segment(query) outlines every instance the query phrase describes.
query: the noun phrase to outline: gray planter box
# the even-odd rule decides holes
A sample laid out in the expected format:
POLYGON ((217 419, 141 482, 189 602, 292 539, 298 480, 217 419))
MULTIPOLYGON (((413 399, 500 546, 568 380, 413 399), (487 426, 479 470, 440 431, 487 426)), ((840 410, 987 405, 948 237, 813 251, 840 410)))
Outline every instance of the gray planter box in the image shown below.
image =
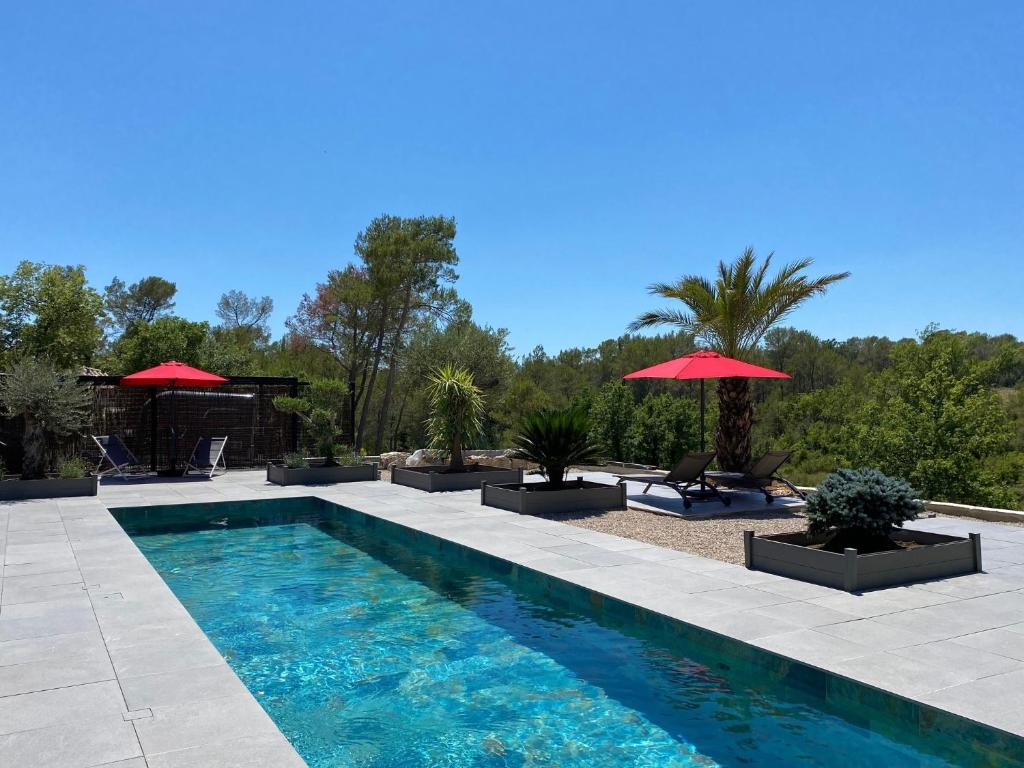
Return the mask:
POLYGON ((392 467, 391 482, 429 492, 473 490, 479 489, 483 483, 523 483, 523 470, 479 465, 472 471, 453 473, 445 472, 446 466, 441 465, 418 467, 392 467))
POLYGON ((98 489, 98 476, 89 476, 82 478, 51 478, 32 480, 9 480, 0 482, 0 501, 88 496, 96 496, 98 489))
POLYGON ((519 483, 501 485, 486 483, 481 488, 481 504, 524 514, 545 514, 584 511, 617 510, 626 508, 626 486, 624 481, 611 485, 582 481, 570 481, 559 490, 549 490, 546 483, 525 484, 519 483))
POLYGON ((757 536, 751 531, 744 531, 745 567, 852 592, 982 571, 982 563, 980 534, 970 534, 970 539, 931 532, 898 529, 891 535, 894 540, 918 543, 919 547, 859 555, 856 549, 846 549, 843 554, 809 548, 824 541, 826 536, 810 537, 804 533, 757 536))
POLYGON ((304 468, 289 468, 282 463, 272 462, 267 464, 267 481, 273 483, 284 486, 291 485, 315 485, 377 480, 379 475, 376 463, 369 463, 329 467, 312 465, 304 468))

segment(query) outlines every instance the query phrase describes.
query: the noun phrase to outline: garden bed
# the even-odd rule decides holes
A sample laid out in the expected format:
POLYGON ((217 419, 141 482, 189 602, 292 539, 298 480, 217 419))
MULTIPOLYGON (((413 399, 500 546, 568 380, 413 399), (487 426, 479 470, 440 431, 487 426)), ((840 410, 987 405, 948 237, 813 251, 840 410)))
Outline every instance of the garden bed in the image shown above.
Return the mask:
POLYGON ((481 504, 524 514, 535 514, 539 515, 587 511, 624 510, 626 506, 626 487, 623 481, 613 485, 578 480, 566 482, 561 488, 553 489, 548 482, 527 484, 517 483, 496 484, 484 483, 481 489, 481 504))
POLYGON ((31 480, 5 480, 0 483, 0 501, 57 498, 85 496, 96 496, 98 491, 98 476, 88 476, 81 478, 50 478, 31 480))
POLYGON ((377 463, 366 463, 351 465, 324 466, 311 462, 310 466, 293 468, 286 466, 284 462, 274 461, 267 464, 267 481, 283 486, 294 485, 317 485, 364 481, 373 481, 378 479, 377 463))
POLYGON ((523 483, 523 470, 481 465, 466 465, 463 471, 451 472, 446 465, 429 465, 416 467, 393 467, 391 473, 391 482, 429 492, 472 490, 479 489, 483 483, 523 483))
POLYGON ((780 575, 851 592, 977 572, 982 570, 980 534, 970 534, 970 539, 931 532, 899 529, 890 535, 897 546, 891 550, 862 554, 849 547, 842 553, 828 551, 821 548, 831 534, 812 536, 804 532, 759 536, 748 530, 744 532, 745 564, 747 568, 780 575))

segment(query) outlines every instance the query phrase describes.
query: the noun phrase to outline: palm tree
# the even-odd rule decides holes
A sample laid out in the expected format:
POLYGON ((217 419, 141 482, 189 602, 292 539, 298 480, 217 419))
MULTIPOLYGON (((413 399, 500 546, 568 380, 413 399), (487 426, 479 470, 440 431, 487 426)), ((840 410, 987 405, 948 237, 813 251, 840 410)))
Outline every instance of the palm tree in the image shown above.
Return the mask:
MULTIPOLYGON (((729 357, 744 359, 757 348, 767 331, 810 297, 824 293, 829 286, 849 276, 849 271, 811 279, 802 273, 814 263, 809 257, 784 266, 773 276, 767 276, 773 253, 760 261, 749 246, 732 264, 720 262, 715 280, 695 275, 684 276, 674 283, 655 283, 648 288, 652 295, 682 301, 685 310, 661 309, 642 313, 628 328, 633 331, 660 325, 672 325, 692 334, 699 343, 729 357)), ((718 380, 719 420, 715 439, 718 462, 723 471, 741 471, 749 464, 751 457, 751 429, 753 418, 749 382, 747 378, 723 378, 718 380)))

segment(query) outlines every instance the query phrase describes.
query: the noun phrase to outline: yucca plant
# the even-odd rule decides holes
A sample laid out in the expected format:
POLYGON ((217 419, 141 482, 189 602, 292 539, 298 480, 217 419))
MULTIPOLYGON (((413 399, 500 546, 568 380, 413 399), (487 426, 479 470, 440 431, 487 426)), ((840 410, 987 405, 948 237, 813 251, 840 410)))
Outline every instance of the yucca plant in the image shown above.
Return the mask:
POLYGON ((552 489, 558 489, 563 486, 565 475, 570 466, 598 462, 601 451, 600 445, 591 439, 589 419, 583 409, 571 407, 563 410, 543 409, 526 416, 512 441, 513 449, 511 457, 539 464, 543 474, 552 489))
POLYGON ((449 363, 434 370, 429 379, 428 396, 432 415, 426 421, 427 431, 431 438, 431 447, 445 449, 449 455, 449 470, 455 472, 464 471, 463 450, 467 442, 477 438, 482 431, 482 421, 485 411, 485 404, 482 390, 475 385, 472 372, 449 363))
POLYGON ((308 393, 303 397, 292 397, 280 396, 273 398, 273 404, 276 409, 284 413, 296 415, 303 423, 313 451, 324 458, 324 466, 336 466, 336 442, 341 436, 343 428, 343 415, 346 408, 348 388, 345 382, 332 379, 318 379, 311 382, 308 393))
MULTIPOLYGON (((813 264, 812 259, 802 259, 783 266, 773 277, 768 274, 773 254, 759 262, 752 248, 747 248, 740 257, 730 264, 720 262, 714 280, 697 275, 683 276, 673 283, 657 283, 649 286, 649 293, 663 298, 681 301, 685 309, 660 309, 642 313, 628 328, 633 331, 660 325, 673 325, 690 334, 705 346, 729 357, 745 359, 753 353, 767 332, 807 299, 823 293, 833 284, 850 276, 845 272, 810 278, 803 273, 813 264)), ((753 418, 749 380, 745 378, 721 378, 716 382, 719 401, 719 420, 715 439, 718 464, 724 471, 744 470, 751 460, 751 430, 753 418)))

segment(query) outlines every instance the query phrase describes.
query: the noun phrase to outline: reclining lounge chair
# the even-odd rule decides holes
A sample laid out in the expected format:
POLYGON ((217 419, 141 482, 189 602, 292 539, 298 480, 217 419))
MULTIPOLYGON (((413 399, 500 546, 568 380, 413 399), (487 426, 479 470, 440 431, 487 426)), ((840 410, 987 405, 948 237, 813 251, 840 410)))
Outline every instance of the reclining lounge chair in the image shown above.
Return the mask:
POLYGON ((128 476, 130 472, 125 470, 143 466, 136 457, 117 435, 90 435, 100 451, 100 458, 94 471, 95 475, 102 477, 112 474, 123 478, 128 476), (111 466, 101 472, 101 469, 106 462, 111 466))
POLYGON ((201 472, 212 479, 219 465, 223 472, 227 470, 226 461, 223 455, 225 446, 228 438, 224 437, 201 437, 197 442, 187 462, 183 475, 187 475, 191 471, 201 472))
POLYGON ((766 503, 771 504, 775 498, 770 491, 770 486, 774 483, 779 483, 788 487, 792 493, 802 499, 807 498, 792 483, 776 473, 779 468, 792 456, 790 451, 775 451, 767 453, 755 462, 744 472, 726 472, 718 471, 705 473, 719 487, 735 489, 759 490, 764 494, 766 503))
POLYGON ((685 510, 691 508, 693 500, 706 500, 710 498, 717 498, 726 506, 730 506, 731 500, 719 492, 718 488, 702 484, 706 469, 715 458, 715 452, 686 454, 667 475, 617 475, 615 476, 629 481, 646 483, 644 494, 648 492, 653 485, 663 485, 677 492, 682 497, 685 510), (698 491, 692 487, 703 485, 698 491))

